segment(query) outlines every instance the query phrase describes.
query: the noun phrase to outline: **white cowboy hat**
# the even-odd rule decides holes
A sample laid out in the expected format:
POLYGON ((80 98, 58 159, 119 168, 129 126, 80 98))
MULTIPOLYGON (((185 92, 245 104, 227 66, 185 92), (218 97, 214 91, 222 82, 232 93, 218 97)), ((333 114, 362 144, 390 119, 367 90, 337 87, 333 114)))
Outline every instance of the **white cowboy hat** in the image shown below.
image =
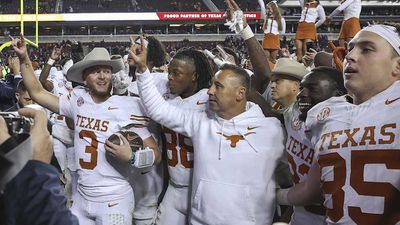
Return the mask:
POLYGON ((292 59, 288 58, 279 58, 276 62, 274 69, 272 71, 271 75, 284 75, 292 77, 296 79, 301 80, 306 74, 310 72, 306 68, 302 63, 298 63, 298 62, 292 59))
POLYGON ((95 48, 85 56, 84 59, 78 62, 71 67, 69 69, 66 76, 71 81, 77 82, 79 83, 83 83, 83 77, 82 79, 83 72, 84 70, 93 66, 103 66, 101 65, 113 67, 112 68, 112 73, 116 73, 123 69, 123 65, 121 65, 120 60, 121 59, 111 60, 108 52, 105 48, 95 48))

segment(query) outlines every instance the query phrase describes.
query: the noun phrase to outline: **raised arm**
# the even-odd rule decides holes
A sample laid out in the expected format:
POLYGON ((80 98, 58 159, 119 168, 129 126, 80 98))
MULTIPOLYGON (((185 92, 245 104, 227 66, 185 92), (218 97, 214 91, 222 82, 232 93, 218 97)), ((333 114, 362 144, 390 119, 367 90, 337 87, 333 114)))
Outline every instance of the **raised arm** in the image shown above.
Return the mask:
POLYGON ((317 28, 323 24, 325 22, 326 18, 325 12, 323 7, 321 7, 323 6, 319 4, 317 7, 318 17, 319 19, 317 23, 315 24, 316 28, 317 28))
POLYGON ((345 9, 352 3, 355 1, 353 0, 346 0, 340 4, 333 12, 332 10, 332 13, 328 16, 330 19, 338 14, 345 9))
MULTIPOLYGON (((241 35, 244 40, 246 46, 249 54, 250 60, 253 66, 253 70, 254 74, 252 77, 251 86, 253 90, 263 93, 265 90, 264 84, 270 82, 271 71, 269 67, 268 59, 261 45, 255 37, 250 27, 247 23, 245 18, 243 14, 242 21, 238 21, 238 25, 243 22, 243 27, 236 25, 235 28, 235 32, 241 35)), ((234 13, 241 12, 241 10, 234 0, 227 0, 227 16, 229 21, 234 17, 234 13)), ((240 19, 236 17, 238 20, 240 19)))
POLYGON ((53 84, 53 82, 49 81, 48 78, 50 71, 54 63, 55 62, 60 59, 62 47, 60 47, 54 46, 50 57, 47 62, 44 66, 40 75, 39 80, 42 85, 47 91, 52 92, 54 87, 53 84))
POLYGON ((59 98, 44 89, 40 83, 36 78, 27 52, 27 49, 23 35, 19 38, 12 38, 12 45, 19 58, 21 66, 21 74, 23 78, 23 81, 31 97, 35 102, 44 107, 56 113, 59 113, 59 98))
POLYGON ((261 11, 261 20, 262 18, 265 22, 266 18, 266 12, 267 14, 265 4, 263 0, 258 0, 258 3, 260 7, 261 11))
POLYGON ((159 92, 154 84, 153 77, 150 73, 147 67, 146 56, 147 58, 147 49, 143 45, 143 39, 141 36, 142 46, 135 45, 131 47, 129 53, 136 66, 136 73, 140 97, 146 109, 147 115, 156 122, 188 137, 192 137, 195 129, 197 129, 201 119, 201 113, 191 110, 181 109, 166 102, 159 92))
MULTIPOLYGON (((265 116, 270 117, 276 117, 282 121, 283 121, 282 115, 274 110, 272 108, 259 93, 264 93, 266 85, 263 84, 269 83, 271 75, 271 71, 269 67, 268 59, 261 45, 255 37, 253 33, 247 23, 244 16, 243 19, 243 29, 241 31, 239 26, 236 26, 235 32, 240 34, 244 38, 245 42, 250 58, 254 70, 254 74, 252 77, 250 94, 249 95, 249 100, 257 104, 261 107, 263 112, 265 116)), ((233 12, 237 11, 241 11, 239 7, 234 0, 227 0, 227 11, 228 19, 233 16, 233 12)))

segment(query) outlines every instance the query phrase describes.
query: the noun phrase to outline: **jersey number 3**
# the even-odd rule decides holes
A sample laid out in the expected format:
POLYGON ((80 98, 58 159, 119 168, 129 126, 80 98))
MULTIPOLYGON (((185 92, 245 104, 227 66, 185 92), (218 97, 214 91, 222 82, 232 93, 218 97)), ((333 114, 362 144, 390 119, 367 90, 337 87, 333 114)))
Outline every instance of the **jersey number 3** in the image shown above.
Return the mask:
POLYGON ((90 155, 90 161, 84 161, 84 159, 80 158, 79 161, 79 163, 82 169, 84 169, 93 170, 97 165, 98 153, 97 148, 98 150, 98 143, 96 134, 92 131, 82 130, 79 133, 79 138, 83 139, 86 138, 90 138, 91 140, 90 145, 86 146, 85 149, 85 153, 91 154, 90 155))

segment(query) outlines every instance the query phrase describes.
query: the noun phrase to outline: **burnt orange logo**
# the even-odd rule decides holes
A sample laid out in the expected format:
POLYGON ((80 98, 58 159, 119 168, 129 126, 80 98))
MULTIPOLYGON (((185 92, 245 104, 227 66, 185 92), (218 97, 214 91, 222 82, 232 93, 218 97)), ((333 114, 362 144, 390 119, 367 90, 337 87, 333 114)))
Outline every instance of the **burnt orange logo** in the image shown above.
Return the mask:
POLYGON ((235 148, 237 144, 240 140, 244 140, 244 136, 251 135, 249 134, 254 134, 257 132, 249 132, 243 135, 237 134, 239 135, 230 135, 222 134, 221 132, 217 132, 217 134, 219 134, 223 136, 232 143, 229 145, 233 148, 235 148))

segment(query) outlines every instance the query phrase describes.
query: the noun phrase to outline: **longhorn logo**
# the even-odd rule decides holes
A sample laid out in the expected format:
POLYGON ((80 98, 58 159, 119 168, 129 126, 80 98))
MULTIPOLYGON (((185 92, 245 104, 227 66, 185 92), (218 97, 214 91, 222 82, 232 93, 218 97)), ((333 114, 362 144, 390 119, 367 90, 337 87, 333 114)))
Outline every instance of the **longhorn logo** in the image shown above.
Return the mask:
POLYGON ((225 137, 225 139, 230 141, 231 142, 230 146, 233 148, 235 148, 237 144, 240 140, 244 140, 244 136, 251 135, 249 134, 254 134, 257 132, 249 132, 243 135, 237 134, 239 135, 230 135, 222 134, 221 132, 217 132, 217 134, 219 134, 225 137))

